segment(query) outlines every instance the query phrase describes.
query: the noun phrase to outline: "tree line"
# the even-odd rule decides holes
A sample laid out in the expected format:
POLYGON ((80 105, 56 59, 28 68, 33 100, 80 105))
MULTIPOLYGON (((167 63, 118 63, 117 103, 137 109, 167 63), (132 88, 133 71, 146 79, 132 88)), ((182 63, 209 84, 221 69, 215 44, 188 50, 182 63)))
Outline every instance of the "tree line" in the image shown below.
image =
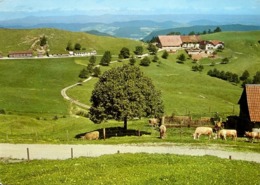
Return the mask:
MULTIPOLYGON (((203 35, 215 33, 222 32, 222 29, 220 27, 216 27, 214 30, 208 29, 209 30, 205 30, 201 32, 190 31, 187 35, 203 35)), ((147 42, 149 43, 158 42, 158 36, 153 37, 150 41, 147 42)), ((181 33, 181 32, 171 32, 166 35, 186 35, 181 33)))
POLYGON ((238 74, 227 71, 228 72, 217 70, 219 69, 214 68, 213 70, 209 70, 207 74, 212 77, 215 77, 224 80, 234 83, 238 84, 241 80, 242 82, 242 87, 244 87, 246 83, 247 84, 260 84, 260 71, 257 71, 253 78, 250 78, 250 75, 248 71, 246 69, 243 73, 239 78, 238 74))

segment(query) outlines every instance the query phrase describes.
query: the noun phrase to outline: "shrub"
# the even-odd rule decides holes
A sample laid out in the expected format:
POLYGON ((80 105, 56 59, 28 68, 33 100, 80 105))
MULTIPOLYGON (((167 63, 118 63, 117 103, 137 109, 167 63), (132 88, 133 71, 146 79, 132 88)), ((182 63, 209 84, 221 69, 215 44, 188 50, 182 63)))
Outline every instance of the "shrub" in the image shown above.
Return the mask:
POLYGON ((145 57, 141 60, 140 65, 143 66, 149 66, 151 62, 149 57, 145 57))
POLYGON ((0 114, 6 114, 6 111, 4 109, 0 109, 0 114))

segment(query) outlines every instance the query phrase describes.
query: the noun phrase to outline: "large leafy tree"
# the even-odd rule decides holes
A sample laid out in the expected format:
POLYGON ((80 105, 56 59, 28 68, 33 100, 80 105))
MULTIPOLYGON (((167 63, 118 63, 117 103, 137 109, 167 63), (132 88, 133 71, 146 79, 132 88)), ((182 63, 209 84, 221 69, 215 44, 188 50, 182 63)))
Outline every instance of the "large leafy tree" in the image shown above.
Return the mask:
POLYGON ((164 111, 163 104, 161 97, 161 93, 155 89, 151 79, 147 77, 145 77, 139 68, 135 66, 127 65, 120 66, 122 67, 113 68, 105 72, 99 79, 92 93, 91 99, 92 105, 90 109, 90 119, 95 123, 100 123, 106 120, 110 119, 114 119, 120 121, 124 121, 124 129, 127 130, 127 120, 131 119, 135 117, 161 117, 164 111))

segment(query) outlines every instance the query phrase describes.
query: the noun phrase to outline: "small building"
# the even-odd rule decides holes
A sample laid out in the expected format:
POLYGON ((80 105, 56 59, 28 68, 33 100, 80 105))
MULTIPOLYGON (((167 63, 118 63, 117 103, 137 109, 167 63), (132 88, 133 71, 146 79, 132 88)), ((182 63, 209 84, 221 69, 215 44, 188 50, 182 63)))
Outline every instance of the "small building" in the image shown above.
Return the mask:
POLYGON ((176 51, 182 48, 182 43, 183 43, 181 39, 181 36, 179 35, 160 35, 162 36, 158 36, 159 42, 159 47, 167 51, 176 51))
POLYGON ((200 48, 204 50, 208 53, 212 53, 217 49, 221 49, 219 48, 223 49, 224 47, 224 42, 216 40, 212 40, 208 41, 201 41, 200 44, 200 48))
POLYGON ((10 52, 8 55, 9 58, 24 58, 33 57, 33 52, 31 51, 13 51, 15 52, 10 52))

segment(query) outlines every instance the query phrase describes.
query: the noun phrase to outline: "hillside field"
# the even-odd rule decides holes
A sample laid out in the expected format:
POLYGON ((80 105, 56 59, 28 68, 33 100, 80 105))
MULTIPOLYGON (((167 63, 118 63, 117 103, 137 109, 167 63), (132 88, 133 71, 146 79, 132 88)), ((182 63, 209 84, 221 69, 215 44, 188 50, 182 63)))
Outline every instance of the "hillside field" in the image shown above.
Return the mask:
MULTIPOLYGON (((219 53, 217 59, 205 59, 199 62, 204 66, 203 72, 193 72, 191 68, 193 64, 191 60, 187 60, 182 64, 178 63, 176 57, 184 51, 180 51, 175 54, 170 54, 168 59, 161 58, 162 52, 157 53, 161 63, 153 63, 148 67, 141 67, 141 70, 152 79, 157 89, 162 90, 162 96, 165 106, 165 114, 169 115, 173 114, 178 115, 191 115, 195 118, 206 116, 212 116, 217 112, 223 117, 230 115, 238 115, 239 108, 237 103, 243 90, 240 84, 233 84, 216 78, 208 77, 207 70, 215 68, 221 70, 234 72, 241 76, 243 71, 247 69, 252 77, 260 68, 260 43, 259 45, 260 32, 224 32, 222 33, 212 34, 203 36, 204 39, 212 39, 224 41, 226 47, 223 52, 219 53), (209 65, 213 62, 218 63, 223 57, 228 57, 231 61, 227 64, 216 64, 214 67, 209 65)), ((87 65, 89 58, 39 59, 5 60, 0 60, 0 82, 1 86, 0 97, 0 108, 10 114, 29 115, 33 115, 34 117, 55 116, 61 117, 71 115, 75 107, 70 103, 63 99, 60 93, 62 89, 79 81, 78 76, 81 69, 87 65)), ((49 33, 45 32, 46 35, 58 34, 64 41, 67 33, 76 37, 82 34, 89 38, 93 37, 96 43, 97 50, 99 51, 112 49, 114 54, 118 54, 121 48, 125 46, 129 48, 132 52, 140 42, 119 39, 93 36, 83 33, 75 33, 56 30, 49 33), (59 35, 64 32, 65 36, 59 35)), ((93 80, 71 89, 67 92, 69 96, 84 103, 89 105, 90 96, 93 88, 98 79, 94 78, 93 80)), ((6 32, 6 36, 18 33, 32 35, 32 33, 44 33, 40 30, 8 30, 0 30, 6 32)), ((18 48, 16 49, 14 40, 7 41, 8 48, 2 46, 1 50, 10 48, 13 50, 21 50, 22 44, 17 44, 18 48)), ((48 42, 57 44, 53 48, 66 45, 67 41, 63 43, 56 36, 48 42)), ((111 64, 109 67, 101 67, 102 72, 110 68, 129 62, 125 61, 111 64)), ((97 64, 101 58, 98 56, 97 64)), ((50 32, 53 29, 45 29, 50 32)), ((118 60, 115 56, 112 60, 118 60)), ((140 65, 138 60, 136 65, 140 65)), ((5 39, 2 37, 1 41, 5 39)))
POLYGON ((69 53, 65 49, 67 46, 68 42, 71 42, 74 48, 74 44, 79 43, 81 47, 87 49, 83 51, 89 52, 95 49, 99 55, 103 55, 106 50, 110 50, 113 55, 117 55, 123 46, 126 46, 133 51, 137 45, 142 45, 142 42, 126 39, 118 38, 103 36, 97 36, 82 32, 72 32, 61 30, 43 28, 45 29, 0 29, 0 54, 2 53, 3 56, 7 56, 10 51, 23 51, 30 50, 36 51, 38 45, 39 48, 39 40, 44 34, 47 39, 47 41, 49 52, 49 54, 58 54, 69 53))

